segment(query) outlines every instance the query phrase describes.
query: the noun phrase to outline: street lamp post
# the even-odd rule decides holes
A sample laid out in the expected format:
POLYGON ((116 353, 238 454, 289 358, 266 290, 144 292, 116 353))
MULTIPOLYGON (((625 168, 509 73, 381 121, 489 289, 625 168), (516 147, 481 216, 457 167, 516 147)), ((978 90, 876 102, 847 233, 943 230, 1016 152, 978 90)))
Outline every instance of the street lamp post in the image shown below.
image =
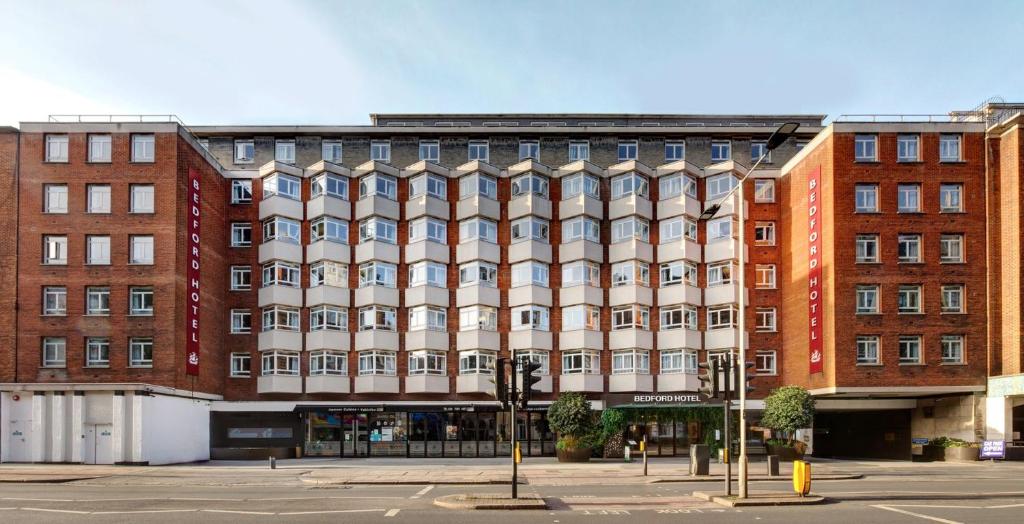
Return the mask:
MULTIPOLYGON (((745 320, 746 310, 745 259, 746 250, 745 235, 745 199, 743 191, 744 182, 759 166, 769 153, 787 140, 799 128, 799 123, 788 122, 779 126, 768 139, 764 150, 754 164, 730 191, 716 203, 709 207, 701 214, 700 220, 711 220, 726 201, 738 191, 739 195, 736 204, 738 211, 738 240, 740 247, 738 278, 739 289, 738 298, 738 322, 739 338, 738 345, 739 375, 736 386, 739 392, 739 410, 740 414, 739 431, 740 444, 739 463, 739 498, 748 498, 748 471, 746 410, 747 377, 746 359, 745 320)), ((725 442, 726 451, 731 450, 731 442, 725 442)), ((726 424, 730 423, 727 416, 726 424)))

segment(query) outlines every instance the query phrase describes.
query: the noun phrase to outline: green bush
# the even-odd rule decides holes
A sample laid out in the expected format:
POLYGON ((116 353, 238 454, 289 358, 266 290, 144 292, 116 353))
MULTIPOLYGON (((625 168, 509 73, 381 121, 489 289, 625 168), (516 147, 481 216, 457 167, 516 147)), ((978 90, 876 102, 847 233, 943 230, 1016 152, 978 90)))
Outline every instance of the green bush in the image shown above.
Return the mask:
POLYGON ((946 437, 947 436, 941 436, 933 439, 929 441, 929 445, 942 447, 944 448, 979 447, 979 444, 975 442, 966 441, 962 439, 946 437))
POLYGON ((785 434, 791 443, 796 430, 812 427, 815 409, 815 400, 804 388, 797 386, 784 386, 773 391, 764 401, 764 410, 761 420, 761 425, 785 434))
POLYGON ((559 435, 559 439, 555 446, 559 449, 566 449, 588 447, 595 445, 600 439, 600 433, 595 426, 594 415, 589 401, 582 394, 573 392, 563 394, 550 405, 547 414, 549 427, 559 435))

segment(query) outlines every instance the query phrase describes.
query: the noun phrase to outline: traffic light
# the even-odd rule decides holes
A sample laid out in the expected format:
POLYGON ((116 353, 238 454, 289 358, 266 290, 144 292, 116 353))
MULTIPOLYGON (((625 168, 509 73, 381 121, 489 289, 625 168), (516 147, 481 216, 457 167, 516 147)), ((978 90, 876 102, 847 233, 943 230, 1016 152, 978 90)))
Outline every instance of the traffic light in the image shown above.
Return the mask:
POLYGON ((488 393, 499 402, 502 409, 508 409, 508 386, 506 378, 506 358, 497 358, 495 362, 494 368, 492 368, 493 374, 490 381, 495 387, 488 393))
POLYGON ((719 363, 718 359, 711 359, 707 362, 698 364, 699 369, 703 371, 698 377, 701 384, 699 388, 700 392, 706 395, 710 398, 717 398, 719 395, 719 363))
POLYGON ((532 395, 535 391, 533 388, 534 384, 538 383, 542 378, 538 373, 541 367, 541 363, 533 362, 527 357, 522 357, 521 362, 521 369, 523 378, 522 389, 520 396, 518 407, 522 410, 526 410, 531 399, 532 395))
MULTIPOLYGON (((751 372, 755 364, 752 362, 746 362, 744 365, 746 372, 745 378, 746 380, 746 393, 753 392, 755 388, 751 385, 751 381, 755 378, 756 374, 751 372)), ((739 373, 740 367, 738 362, 734 367, 734 373, 735 373, 733 382, 735 390, 738 394, 740 386, 739 373)))

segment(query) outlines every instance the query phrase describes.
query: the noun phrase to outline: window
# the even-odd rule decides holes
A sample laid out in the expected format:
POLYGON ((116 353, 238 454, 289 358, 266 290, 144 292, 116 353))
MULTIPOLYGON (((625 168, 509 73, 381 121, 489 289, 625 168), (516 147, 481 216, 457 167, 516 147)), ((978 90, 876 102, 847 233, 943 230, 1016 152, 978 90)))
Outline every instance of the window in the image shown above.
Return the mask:
POLYGON ((410 179, 409 183, 410 191, 410 199, 426 195, 430 196, 443 200, 447 200, 447 179, 438 175, 428 173, 419 175, 410 179))
POLYGON ((358 284, 360 288, 373 285, 382 286, 389 288, 397 288, 397 265, 379 261, 372 261, 359 265, 359 282, 358 284))
POLYGON ((491 220, 478 217, 469 219, 459 222, 459 238, 460 242, 465 242, 475 240, 481 240, 493 243, 497 241, 496 235, 497 233, 497 223, 491 220))
POLYGON ((69 139, 67 135, 46 135, 46 147, 45 158, 47 162, 68 162, 68 153, 69 139))
POLYGON ((878 186, 873 184, 855 184, 855 211, 859 213, 874 213, 878 212, 878 186))
POLYGON ((480 196, 492 199, 496 199, 496 179, 488 175, 484 175, 477 173, 465 176, 459 179, 460 193, 459 197, 462 199, 474 196, 480 196))
POLYGON ((265 376, 277 375, 294 376, 299 375, 300 371, 299 356, 298 352, 279 350, 262 352, 261 374, 265 376))
POLYGON ((960 364, 964 363, 964 335, 943 335, 940 340, 941 350, 941 360, 943 364, 960 364))
POLYGON ((571 351, 562 351, 562 373, 571 375, 574 374, 600 374, 600 359, 599 352, 592 350, 573 350, 571 351))
POLYGON ((754 179, 754 203, 770 203, 775 202, 775 181, 772 179, 754 179))
POLYGON ((154 213, 155 209, 155 203, 154 186, 147 184, 132 184, 130 187, 130 213, 154 213))
POLYGON ((474 350, 460 352, 459 357, 459 372, 461 375, 484 374, 493 374, 494 370, 496 357, 494 352, 489 351, 474 350))
POLYGON ((249 247, 252 243, 252 225, 249 223, 231 223, 231 247, 249 247))
POLYGON ((311 263, 309 267, 310 277, 310 287, 315 287, 323 285, 338 287, 348 287, 348 264, 325 260, 323 261, 311 263))
POLYGON ((132 135, 132 162, 154 162, 155 158, 155 136, 150 134, 141 134, 139 135, 132 135))
POLYGON ((880 363, 879 356, 879 336, 856 336, 856 358, 857 364, 868 365, 876 365, 880 363))
POLYGON ((300 287, 300 265, 282 261, 273 261, 263 265, 262 270, 262 287, 278 285, 297 288, 300 287))
POLYGON ((485 331, 496 331, 497 327, 497 309, 489 306, 472 306, 470 307, 464 307, 459 309, 459 325, 460 331, 482 330, 485 331))
POLYGON ((431 162, 436 164, 440 162, 440 146, 438 140, 420 140, 419 145, 418 156, 419 160, 431 162))
POLYGON ((681 141, 666 141, 665 146, 665 161, 668 162, 680 161, 685 159, 685 143, 681 141))
POLYGON ((949 284, 941 286, 941 313, 964 313, 964 304, 963 300, 964 294, 964 286, 961 284, 949 284))
POLYGON ((310 308, 309 317, 310 331, 334 331, 343 332, 348 331, 348 309, 334 306, 322 305, 310 308))
POLYGON ((231 353, 230 359, 230 376, 235 378, 250 377, 251 375, 251 356, 247 353, 231 353))
POLYGON ((443 332, 447 332, 447 310, 442 307, 421 305, 415 307, 409 308, 409 331, 420 331, 425 330, 443 332))
POLYGON ((649 222, 645 219, 635 216, 625 217, 612 222, 612 243, 616 243, 631 240, 637 240, 645 242, 649 242, 649 222))
POLYGON ((877 143, 877 136, 864 134, 865 135, 855 135, 854 146, 855 144, 855 161, 862 162, 872 162, 876 161, 877 143))
POLYGON ((677 349, 675 350, 666 350, 660 351, 661 357, 661 363, 660 370, 662 374, 677 374, 681 373, 696 374, 698 369, 698 355, 696 350, 690 350, 677 349))
POLYGON ((447 287, 447 265, 441 263, 430 261, 420 261, 409 266, 409 280, 408 287, 413 287, 426 285, 441 288, 447 287))
POLYGON ((88 140, 88 154, 89 162, 98 163, 107 163, 111 162, 112 154, 112 139, 110 135, 89 135, 88 140))
POLYGON ((97 316, 104 316, 110 314, 110 287, 86 287, 86 308, 85 306, 86 315, 97 316))
POLYGON ((232 186, 231 195, 231 204, 243 204, 252 202, 252 180, 242 180, 236 179, 231 182, 232 186))
POLYGON ((487 141, 472 140, 468 142, 468 161, 474 161, 489 162, 489 147, 487 141))
POLYGON ((659 243, 664 244, 684 239, 684 235, 692 240, 695 235, 696 222, 686 217, 679 216, 662 220, 659 224, 660 228, 659 243))
POLYGON ((637 304, 632 305, 618 306, 612 308, 612 330, 634 329, 649 330, 649 323, 650 307, 637 304))
POLYGON ((707 287, 729 284, 732 283, 733 265, 733 261, 723 261, 725 262, 707 263, 707 287))
POLYGON ((299 230, 300 226, 299 222, 294 220, 278 216, 267 219, 263 222, 263 239, 264 243, 275 240, 296 244, 300 244, 300 234, 299 230))
POLYGON ((129 287, 129 315, 136 316, 152 316, 154 313, 154 291, 152 287, 129 287))
POLYGON ((759 375, 766 375, 773 376, 777 374, 776 361, 776 351, 760 351, 756 351, 755 360, 755 372, 759 375))
POLYGON ((638 144, 636 140, 618 141, 618 160, 621 161, 636 160, 638 157, 638 144))
POLYGON ((521 160, 532 159, 538 161, 540 160, 540 146, 539 141, 533 140, 528 141, 519 141, 519 159, 521 160))
POLYGON ((529 173, 512 178, 511 187, 511 194, 513 198, 528 194, 533 194, 545 198, 548 196, 549 182, 546 177, 533 173, 529 173))
POLYGON ((921 336, 900 336, 898 341, 899 355, 899 364, 922 364, 920 348, 921 349, 921 336))
POLYGON ((255 147, 253 139, 234 140, 234 162, 237 164, 246 164, 254 162, 255 158, 255 147))
POLYGON ((371 330, 396 331, 396 309, 392 307, 376 305, 360 308, 358 314, 358 331, 364 331, 371 330))
POLYGON ((581 161, 589 161, 590 158, 589 153, 589 141, 569 141, 568 152, 569 162, 581 161))
POLYGON ((597 177, 587 173, 581 172, 561 178, 562 188, 562 199, 566 200, 579 195, 584 195, 599 199, 599 181, 597 177))
POLYGON ((638 260, 631 260, 617 263, 612 265, 612 286, 615 287, 629 285, 636 285, 649 286, 649 264, 638 260))
POLYGON ((587 216, 578 216, 562 222, 563 231, 562 234, 562 243, 566 243, 580 240, 584 240, 599 243, 600 228, 600 224, 598 220, 587 216))
POLYGON ((737 319, 737 307, 734 305, 723 305, 719 306, 707 307, 708 325, 708 329, 735 328, 737 319))
POLYGON ((919 160, 919 135, 913 134, 902 134, 897 136, 897 160, 900 162, 915 162, 919 160))
POLYGON ((960 263, 964 262, 964 236, 961 234, 942 234, 940 237, 940 263, 960 263))
POLYGON ((85 367, 109 367, 110 342, 108 338, 91 337, 86 339, 86 358, 85 367))
POLYGON ((43 301, 42 314, 49 316, 61 316, 66 315, 67 307, 67 292, 66 287, 60 286, 48 286, 43 288, 43 301))
POLYGON ((263 186, 263 199, 267 199, 275 195, 299 201, 301 197, 300 180, 296 177, 275 172, 263 178, 262 182, 263 186))
POLYGON ((230 269, 230 274, 231 290, 236 291, 248 290, 251 289, 251 273, 252 271, 250 266, 232 266, 230 269))
POLYGON ((87 184, 87 213, 108 214, 111 212, 111 189, 109 185, 103 184, 87 184))
POLYGON ((697 286, 697 267, 695 263, 683 260, 679 260, 661 264, 660 268, 659 279, 660 287, 667 287, 676 285, 685 284, 693 286, 697 286))
POLYGON ((92 265, 110 265, 110 237, 105 235, 87 235, 86 240, 87 244, 86 263, 92 265))
POLYGON ((775 245, 775 222, 756 222, 754 230, 754 241, 756 245, 772 246, 775 245))
POLYGON ((727 140, 714 140, 711 144, 711 162, 718 162, 725 161, 731 159, 731 142, 727 140))
POLYGON ((57 214, 66 214, 68 211, 68 189, 67 185, 61 184, 46 184, 44 187, 44 213, 57 214))
POLYGON ((348 221, 329 216, 323 216, 310 221, 310 241, 315 242, 323 240, 344 244, 348 244, 349 238, 349 225, 348 221))
POLYGON ((601 329, 600 322, 600 308, 596 306, 585 304, 562 307, 562 320, 561 331, 571 331, 584 329, 598 331, 601 329))
POLYGON ((408 230, 409 236, 409 243, 425 240, 432 241, 441 244, 447 244, 447 222, 433 218, 425 217, 410 221, 408 230))
POLYGON ((378 161, 384 163, 390 163, 391 144, 390 141, 380 141, 376 140, 371 142, 370 149, 370 161, 378 161))
POLYGON ((962 196, 963 188, 962 184, 941 184, 939 197, 940 203, 940 212, 945 213, 958 213, 963 211, 962 200, 962 196))
POLYGON ((708 242, 720 239, 732 239, 733 222, 733 218, 728 216, 724 217, 716 218, 707 221, 706 223, 708 242))
POLYGON ((275 160, 282 163, 291 164, 295 164, 295 140, 275 140, 275 160))
POLYGON ((230 310, 231 320, 230 334, 249 334, 252 330, 252 312, 246 309, 234 309, 230 310))
POLYGON ((280 330, 296 332, 300 330, 299 321, 299 308, 280 306, 270 306, 262 308, 262 331, 280 330))
POLYGON ((776 266, 773 264, 755 264, 755 288, 760 289, 774 289, 776 286, 776 266))
POLYGON ((497 267, 495 264, 481 261, 476 261, 460 265, 459 270, 459 277, 460 287, 474 285, 478 285, 486 287, 496 287, 497 283, 497 267))
POLYGON ((776 308, 773 307, 769 308, 755 308, 755 330, 759 332, 775 332, 777 328, 777 313, 776 308))
POLYGON ((875 263, 879 262, 879 236, 876 234, 860 234, 856 236, 856 263, 875 263))
POLYGON ((375 216, 362 220, 359 225, 359 237, 360 243, 371 241, 380 241, 392 244, 397 243, 397 223, 393 220, 375 216))
POLYGON ((733 175, 729 173, 722 173, 720 174, 711 176, 707 178, 705 183, 706 187, 706 193, 705 200, 713 200, 721 198, 728 194, 732 189, 738 185, 738 179, 733 175))
POLYGON ((875 314, 879 313, 879 285, 858 285, 856 288, 856 313, 861 314, 875 314))
POLYGON ((511 222, 511 243, 528 240, 536 240, 547 243, 549 236, 549 222, 545 220, 532 215, 511 222))
POLYGON ((46 337, 42 339, 42 363, 43 367, 52 368, 62 368, 66 366, 66 339, 62 337, 46 337))
POLYGON ((60 236, 48 235, 43 237, 43 264, 54 265, 67 265, 67 236, 60 236))
POLYGON ((371 196, 378 195, 391 200, 397 200, 397 180, 391 176, 375 172, 359 178, 359 199, 371 196))
POLYGON ((148 338, 134 337, 129 339, 129 367, 152 367, 153 361, 153 338, 148 338))
POLYGON ((547 307, 532 305, 526 305, 512 308, 511 313, 512 331, 525 330, 534 330, 549 331, 549 310, 547 307))
POLYGON ((697 312, 696 307, 688 305, 663 306, 659 310, 660 327, 663 331, 680 329, 697 330, 697 312))
POLYGON ((524 262, 513 264, 511 267, 511 287, 517 287, 531 285, 541 286, 545 288, 549 286, 549 268, 547 264, 531 260, 524 262))
POLYGON ((331 173, 323 173, 312 178, 310 186, 311 194, 311 198, 317 198, 325 195, 344 200, 349 200, 349 178, 331 173))
POLYGON ((920 211, 920 202, 919 198, 920 190, 920 185, 916 184, 898 184, 898 212, 905 213, 915 213, 920 211))
POLYGON ((665 200, 685 195, 695 199, 697 195, 697 184, 695 179, 687 175, 677 174, 667 176, 659 178, 659 200, 665 200))
POLYGON ((961 135, 957 134, 941 134, 939 142, 940 160, 942 162, 956 162, 961 160, 961 149, 960 145, 961 141, 961 135))
POLYGON ((442 351, 436 351, 418 350, 409 353, 409 375, 437 375, 442 376, 446 374, 446 365, 447 359, 446 354, 442 351))
POLYGON ((586 260, 577 260, 562 265, 562 280, 561 287, 563 288, 581 285, 587 285, 595 287, 600 287, 600 267, 597 263, 586 260))
POLYGON ((751 147, 751 163, 757 163, 759 160, 765 163, 771 163, 771 152, 767 150, 767 142, 763 141, 753 141, 750 143, 751 147))
POLYGON ((130 251, 131 254, 129 263, 139 265, 152 265, 154 262, 154 238, 150 235, 132 235, 129 237, 130 251))
POLYGON ((898 313, 917 314, 922 313, 921 292, 921 285, 900 285, 898 291, 898 313))
POLYGON ((901 263, 917 263, 921 262, 921 253, 920 248, 921 240, 921 236, 917 234, 900 234, 898 237, 898 261, 901 263))
POLYGON ((550 373, 549 362, 549 356, 547 351, 535 350, 526 350, 522 351, 516 351, 516 356, 522 358, 528 359, 532 363, 540 365, 535 372, 535 374, 543 375, 547 375, 550 373))
POLYGON ((322 140, 322 159, 335 164, 341 164, 343 159, 343 145, 341 140, 322 140))
POLYGON ((649 354, 648 350, 631 349, 613 351, 612 356, 612 374, 649 374, 649 354))
POLYGON ((634 195, 645 198, 649 198, 649 183, 647 177, 631 172, 626 174, 613 177, 611 183, 611 199, 616 199, 634 195))

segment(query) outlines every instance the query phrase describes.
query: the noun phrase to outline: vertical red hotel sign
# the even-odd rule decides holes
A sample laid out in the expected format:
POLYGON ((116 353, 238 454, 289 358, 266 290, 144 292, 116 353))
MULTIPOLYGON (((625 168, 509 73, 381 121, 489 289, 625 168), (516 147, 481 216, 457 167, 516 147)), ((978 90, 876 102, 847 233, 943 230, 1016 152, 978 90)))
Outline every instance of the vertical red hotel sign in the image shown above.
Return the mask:
POLYGON ((809 374, 823 373, 822 323, 822 281, 820 240, 821 224, 819 209, 819 197, 821 170, 820 166, 810 173, 808 180, 808 228, 809 270, 808 281, 809 303, 809 374))
POLYGON ((187 231, 188 235, 187 274, 187 284, 188 288, 186 318, 187 324, 186 335, 187 339, 186 348, 186 375, 198 376, 200 347, 199 341, 200 272, 200 176, 197 170, 190 167, 189 171, 187 197, 188 201, 188 220, 187 231))

